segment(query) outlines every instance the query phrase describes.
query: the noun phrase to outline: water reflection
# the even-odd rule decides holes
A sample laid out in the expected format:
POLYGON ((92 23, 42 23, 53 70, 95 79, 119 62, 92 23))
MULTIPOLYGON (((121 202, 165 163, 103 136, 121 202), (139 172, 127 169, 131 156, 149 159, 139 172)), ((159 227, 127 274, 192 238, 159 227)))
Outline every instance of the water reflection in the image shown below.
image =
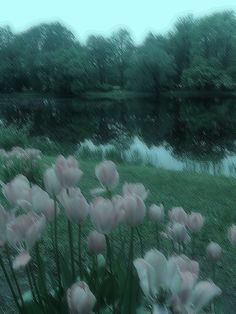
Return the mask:
POLYGON ((166 168, 180 170, 185 169, 193 171, 217 174, 224 173, 228 175, 236 173, 235 167, 236 161, 236 108, 234 99, 169 99, 171 98, 125 100, 121 101, 105 100, 92 101, 76 99, 62 99, 37 95, 27 96, 22 94, 17 96, 5 95, 0 97, 0 118, 10 123, 14 122, 19 124, 30 122, 32 136, 46 136, 55 141, 65 142, 74 145, 88 138, 97 144, 111 143, 124 149, 132 144, 131 140, 136 136, 142 139, 142 143, 148 147, 150 163, 166 168))

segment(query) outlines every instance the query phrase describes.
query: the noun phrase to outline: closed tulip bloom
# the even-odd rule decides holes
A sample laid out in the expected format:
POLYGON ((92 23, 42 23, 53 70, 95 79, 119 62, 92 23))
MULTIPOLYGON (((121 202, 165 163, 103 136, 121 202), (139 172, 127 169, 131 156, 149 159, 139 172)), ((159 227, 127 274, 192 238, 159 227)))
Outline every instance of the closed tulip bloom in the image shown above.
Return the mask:
POLYGON ((89 233, 88 240, 88 251, 90 255, 103 253, 106 249, 106 240, 104 235, 96 231, 93 231, 89 233))
POLYGON ((174 223, 172 227, 172 229, 171 234, 174 241, 179 242, 185 242, 187 239, 188 235, 186 227, 182 224, 178 223, 174 223))
POLYGON ((23 268, 30 262, 31 258, 31 257, 27 251, 23 251, 15 257, 13 261, 13 269, 15 270, 19 270, 17 269, 23 268))
POLYGON ((169 218, 172 223, 176 222, 182 224, 184 224, 184 226, 187 222, 188 215, 187 214, 182 207, 175 207, 170 210, 168 214, 169 214, 169 218))
POLYGON ((18 247, 22 247, 22 243, 28 248, 26 249, 31 249, 34 245, 40 238, 45 228, 46 224, 46 219, 42 214, 41 216, 31 213, 27 213, 29 214, 24 214, 14 218, 7 225, 7 238, 9 242, 12 246, 18 247))
POLYGON ((50 195, 55 196, 56 196, 61 192, 62 188, 61 184, 58 179, 55 172, 54 168, 50 168, 46 170, 44 174, 44 185, 46 190, 50 195))
POLYGON ((74 157, 70 156, 66 159, 65 157, 61 156, 59 156, 56 161, 55 164, 55 172, 57 176, 59 181, 64 188, 73 187, 78 183, 83 173, 79 168, 78 162, 77 161, 74 157))
POLYGON ((32 211, 36 213, 41 214, 45 212, 48 208, 53 206, 53 200, 49 197, 48 193, 43 190, 38 186, 34 185, 29 191, 28 195, 23 199, 19 200, 18 203, 22 208, 28 211, 32 211))
POLYGON ((72 287, 67 290, 67 301, 70 313, 71 314, 88 314, 92 313, 92 311, 96 302, 96 298, 95 297, 90 290, 88 286, 85 282, 80 282, 72 285, 72 287))
POLYGON ((199 313, 206 305, 212 301, 212 299, 221 294, 221 289, 218 287, 212 282, 204 281, 200 281, 194 288, 191 297, 190 303, 192 304, 195 311, 194 313, 199 313))
POLYGON ((136 195, 127 195, 126 197, 125 195, 123 202, 124 216, 123 218, 126 223, 127 224, 132 227, 136 226, 142 223, 144 219, 146 211, 145 205, 142 199, 136 195))
POLYGON ((228 230, 228 238, 230 242, 233 246, 236 246, 236 225, 232 225, 228 230))
POLYGON ((199 276, 199 269, 200 271, 199 263, 195 261, 190 259, 185 255, 178 255, 176 256, 172 256, 171 259, 175 262, 179 269, 181 273, 191 273, 197 277, 199 276))
POLYGON ((82 194, 79 188, 69 188, 67 191, 63 190, 59 198, 65 210, 65 212, 69 221, 73 223, 80 224, 85 220, 88 214, 89 210, 89 206, 86 200, 82 194))
POLYGON ((158 206, 155 204, 154 204, 150 206, 149 211, 149 218, 152 222, 156 223, 160 223, 163 222, 164 218, 164 208, 162 204, 159 206, 158 206))
POLYGON ((150 250, 145 254, 144 258, 139 258, 134 261, 134 265, 137 271, 138 276, 140 281, 140 286, 144 293, 146 297, 156 300, 157 297, 161 289, 168 291, 169 289, 172 293, 176 293, 180 290, 181 280, 180 273, 178 268, 172 260, 167 260, 161 252, 157 250, 150 250))
POLYGON ((4 185, 3 186, 2 190, 3 194, 11 206, 15 206, 18 204, 18 200, 23 199, 28 197, 30 186, 28 179, 24 176, 22 175, 18 175, 10 182, 4 185))
POLYGON ((97 197, 93 202, 90 207, 90 217, 93 225, 95 229, 99 232, 103 234, 109 234, 116 227, 119 222, 120 215, 119 212, 111 201, 107 199, 101 198, 103 197, 97 197))
POLYGON ((213 262, 217 262, 221 256, 222 250, 222 249, 218 243, 212 242, 207 246, 206 251, 207 257, 209 261, 213 262))
POLYGON ((123 186, 123 194, 124 196, 131 195, 135 195, 139 197, 143 200, 145 200, 147 197, 149 193, 149 191, 145 189, 144 185, 141 183, 125 183, 123 186))
POLYGON ((188 217, 187 220, 187 225, 189 229, 193 232, 199 232, 202 228, 204 224, 204 220, 203 216, 199 213, 192 212, 188 217))
POLYGON ((96 166, 95 172, 96 176, 101 184, 106 188, 109 190, 113 189, 118 185, 119 181, 119 175, 115 165, 112 161, 108 160, 105 161, 96 166))

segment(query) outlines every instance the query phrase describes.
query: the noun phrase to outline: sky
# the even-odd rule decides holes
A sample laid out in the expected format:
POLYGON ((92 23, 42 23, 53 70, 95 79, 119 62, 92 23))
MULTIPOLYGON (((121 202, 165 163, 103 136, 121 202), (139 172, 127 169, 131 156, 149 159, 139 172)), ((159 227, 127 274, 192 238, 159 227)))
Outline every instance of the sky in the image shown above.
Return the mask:
POLYGON ((0 0, 1 7, 0 22, 0 26, 10 25, 14 32, 21 32, 32 26, 42 22, 48 22, 59 21, 72 30, 75 35, 81 42, 85 42, 86 38, 91 34, 99 34, 107 36, 120 27, 126 27, 131 33, 136 42, 140 43, 148 32, 161 33, 163 34, 171 30, 175 22, 179 17, 192 13, 197 17, 214 12, 219 11, 232 9, 236 11, 236 0, 138 0, 0 0))

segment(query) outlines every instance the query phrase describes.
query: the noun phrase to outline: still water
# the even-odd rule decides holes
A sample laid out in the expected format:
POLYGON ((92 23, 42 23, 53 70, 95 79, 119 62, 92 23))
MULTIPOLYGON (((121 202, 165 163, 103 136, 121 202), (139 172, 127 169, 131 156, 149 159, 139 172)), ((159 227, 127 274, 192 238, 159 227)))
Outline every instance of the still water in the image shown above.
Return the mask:
POLYGON ((219 98, 213 99, 191 99, 181 98, 137 99, 116 101, 112 100, 86 100, 66 98, 56 98, 51 96, 29 95, 0 95, 0 118, 9 123, 30 124, 30 132, 32 136, 48 137, 53 141, 66 143, 76 148, 79 143, 87 143, 91 149, 99 145, 110 145, 123 152, 126 160, 132 162, 132 156, 138 155, 140 162, 168 169, 183 170, 208 173, 218 175, 236 176, 236 99, 223 99, 219 98))

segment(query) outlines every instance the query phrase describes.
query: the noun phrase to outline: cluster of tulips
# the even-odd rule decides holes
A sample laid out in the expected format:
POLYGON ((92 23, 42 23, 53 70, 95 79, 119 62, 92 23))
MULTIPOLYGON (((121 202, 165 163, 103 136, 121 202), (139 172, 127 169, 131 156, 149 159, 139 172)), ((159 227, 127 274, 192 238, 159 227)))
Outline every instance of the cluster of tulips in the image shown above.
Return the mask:
MULTIPOLYGON (((211 281, 199 281, 199 263, 189 258, 186 254, 195 255, 194 248, 195 240, 204 224, 204 219, 200 213, 186 213, 182 207, 172 208, 166 216, 164 206, 153 204, 147 210, 145 203, 149 193, 141 183, 124 183, 121 195, 114 194, 119 183, 119 174, 113 161, 104 161, 96 167, 95 174, 101 186, 91 191, 92 201, 87 201, 78 186, 83 174, 75 158, 59 156, 54 163, 44 174, 44 189, 31 183, 25 176, 19 175, 7 184, 2 183, 2 190, 7 206, 0 206, 0 264, 19 313, 65 313, 78 314, 101 313, 122 313, 185 314, 202 313, 208 307, 214 308, 213 298, 221 294, 221 290, 211 281), (147 220, 156 246, 145 253, 142 225, 147 220), (75 229, 79 231, 75 241, 75 229)), ((214 271, 223 250, 217 243, 211 242, 205 250, 214 271)), ((236 246, 236 225, 229 229, 228 237, 232 244, 236 246)))

